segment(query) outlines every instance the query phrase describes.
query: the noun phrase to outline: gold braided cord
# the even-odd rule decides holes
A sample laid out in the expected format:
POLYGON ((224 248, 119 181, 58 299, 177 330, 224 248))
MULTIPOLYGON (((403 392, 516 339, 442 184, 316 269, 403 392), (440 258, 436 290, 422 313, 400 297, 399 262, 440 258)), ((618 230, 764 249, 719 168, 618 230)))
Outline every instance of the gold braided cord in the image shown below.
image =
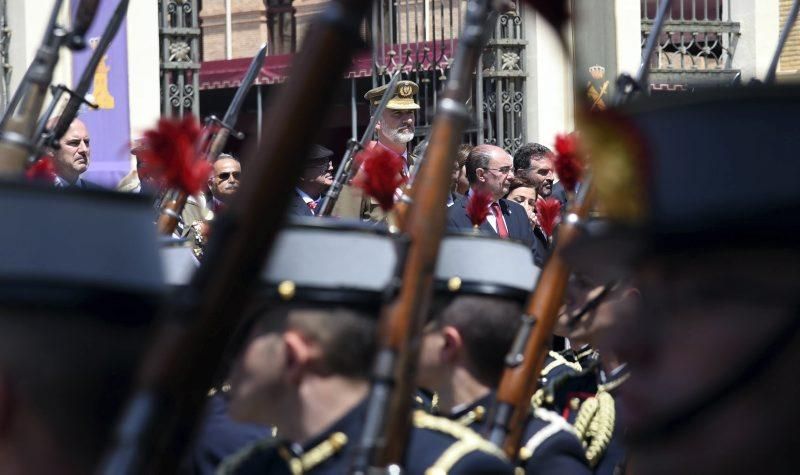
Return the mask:
POLYGON ((595 415, 589 427, 589 433, 591 440, 586 450, 586 456, 591 467, 594 467, 602 457, 609 445, 613 434, 615 421, 615 406, 613 398, 608 392, 603 391, 598 393, 595 397, 599 404, 595 415))
POLYGON ((486 409, 482 406, 477 406, 476 408, 470 411, 466 414, 457 419, 456 422, 466 427, 468 427, 474 423, 482 421, 486 413, 486 409))
POLYGON ((348 436, 342 432, 336 432, 330 436, 324 441, 304 453, 299 460, 303 473, 310 471, 317 466, 342 450, 348 442, 348 436))
POLYGON ((554 351, 550 351, 549 354, 553 359, 541 372, 540 375, 542 377, 546 376, 554 369, 562 365, 566 365, 570 368, 580 372, 583 370, 580 364, 576 362, 570 362, 560 354, 554 351))
POLYGON ((454 438, 458 441, 448 448, 426 472, 426 475, 435 475, 446 473, 463 457, 473 451, 483 452, 495 456, 502 460, 507 460, 504 453, 497 447, 483 438, 479 434, 455 421, 440 417, 430 415, 420 410, 415 410, 413 416, 413 423, 415 427, 444 433, 454 438))
POLYGON ((578 436, 585 446, 587 445, 588 432, 589 426, 598 409, 599 403, 595 397, 593 397, 584 401, 580 408, 573 425, 578 436))

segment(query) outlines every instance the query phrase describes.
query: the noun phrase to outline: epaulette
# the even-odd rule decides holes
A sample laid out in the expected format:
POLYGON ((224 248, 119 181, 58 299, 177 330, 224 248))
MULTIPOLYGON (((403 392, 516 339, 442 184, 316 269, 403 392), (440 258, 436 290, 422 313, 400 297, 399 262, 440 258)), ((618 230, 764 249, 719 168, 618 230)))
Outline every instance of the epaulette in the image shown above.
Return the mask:
POLYGON ((448 473, 462 458, 472 452, 478 451, 492 455, 502 460, 507 461, 504 453, 497 447, 472 430, 454 421, 444 418, 431 415, 418 410, 413 413, 413 423, 416 428, 425 429, 446 434, 457 440, 446 449, 424 474, 429 475, 440 475, 448 473))
POLYGON ((521 462, 525 462, 532 457, 537 449, 547 440, 561 431, 565 431, 578 437, 578 435, 573 426, 557 414, 549 410, 541 408, 535 408, 533 412, 534 416, 546 422, 548 424, 535 433, 519 450, 519 458, 521 462))
POLYGON ((601 390, 594 396, 584 401, 580 408, 574 424, 575 429, 586 450, 586 457, 591 467, 595 467, 608 447, 614 431, 616 415, 614 399, 608 391, 601 390))
POLYGON ((249 444, 233 454, 225 458, 218 466, 216 472, 217 475, 224 475, 235 474, 240 467, 247 461, 259 454, 272 449, 281 444, 280 440, 274 437, 268 437, 249 444))

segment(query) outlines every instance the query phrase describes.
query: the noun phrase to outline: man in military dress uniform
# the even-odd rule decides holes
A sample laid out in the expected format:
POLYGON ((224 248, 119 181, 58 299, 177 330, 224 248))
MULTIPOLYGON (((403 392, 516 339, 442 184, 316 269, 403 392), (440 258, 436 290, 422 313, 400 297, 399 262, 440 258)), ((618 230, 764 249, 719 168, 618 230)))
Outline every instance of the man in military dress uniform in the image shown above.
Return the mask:
MULTIPOLYGON (((480 236, 451 234, 442 241, 435 279, 437 303, 433 317, 426 327, 422 340, 419 373, 419 384, 438 395, 438 413, 482 433, 488 422, 488 411, 495 399, 495 392, 504 368, 504 359, 511 347, 520 325, 522 305, 534 287, 539 271, 533 264, 529 249, 524 245, 480 236), (478 256, 474 259, 464 259, 465 255, 478 256)), ((528 420, 519 457, 521 466, 527 474, 590 474, 581 444, 572 427, 559 414, 539 407, 528 420)))
MULTIPOLYGON (((373 226, 343 227, 342 223, 305 218, 305 223, 289 227, 282 232, 265 271, 265 301, 254 309, 253 328, 233 372, 230 409, 233 418, 277 427, 278 438, 257 443, 226 460, 220 468, 221 473, 347 473, 363 429, 372 363, 376 348, 377 309, 396 283, 399 256, 396 239, 373 226), (371 255, 370 262, 364 263, 362 255, 371 255), (319 264, 324 261, 325 268, 320 273, 319 264)), ((403 468, 407 473, 420 474, 429 468, 454 473, 511 473, 511 468, 497 449, 470 430, 448 421, 417 411, 403 468), (457 441, 461 451, 457 454, 444 452, 457 441)))
MULTIPOLYGON (((418 85, 412 81, 402 80, 397 83, 394 94, 387 104, 375 126, 377 141, 372 141, 367 144, 366 149, 381 147, 403 158, 404 162, 403 173, 407 175, 412 165, 410 156, 408 152, 408 143, 413 140, 415 129, 415 113, 420 107, 415 100, 418 90, 418 85)), ((347 218, 354 218, 378 221, 385 219, 385 214, 380 208, 376 200, 370 198, 351 186, 345 186, 342 190, 333 211, 332 215, 347 218)), ((371 111, 379 104, 389 85, 385 85, 369 90, 364 97, 370 103, 371 111)))
MULTIPOLYGON (((630 446, 629 468, 636 474, 697 473, 710 474, 797 473, 797 459, 800 387, 795 376, 800 360, 800 240, 800 163, 795 155, 800 143, 793 117, 800 104, 800 89, 770 86, 702 93, 667 102, 649 99, 623 113, 627 123, 620 134, 636 134, 634 142, 646 144, 646 155, 615 156, 634 179, 632 183, 614 184, 599 177, 595 183, 603 208, 612 219, 605 232, 592 234, 568 250, 567 256, 575 268, 604 280, 631 272, 641 293, 641 307, 634 317, 617 326, 610 341, 615 354, 630 365, 630 378, 619 390, 630 446), (629 207, 632 188, 642 189, 636 210, 629 207), (720 132, 736 140, 707 140, 708 134, 720 132), (758 157, 759 177, 753 176, 754 157, 758 157)), ((598 168, 605 153, 601 145, 592 149, 593 165, 598 168)))

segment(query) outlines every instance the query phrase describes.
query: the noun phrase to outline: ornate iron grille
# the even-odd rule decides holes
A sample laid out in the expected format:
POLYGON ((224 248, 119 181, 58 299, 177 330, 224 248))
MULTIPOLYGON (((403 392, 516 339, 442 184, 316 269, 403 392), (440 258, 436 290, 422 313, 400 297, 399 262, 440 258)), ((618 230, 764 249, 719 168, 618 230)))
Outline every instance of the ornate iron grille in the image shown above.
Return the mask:
MULTIPOLYGON (((368 35, 372 44, 373 85, 385 84, 392 73, 399 70, 403 77, 417 82, 420 87, 419 101, 422 108, 418 116, 417 136, 428 136, 440 93, 447 78, 461 27, 466 0, 377 0, 373 5, 368 35)), ((525 71, 523 57, 525 45, 522 16, 518 10, 501 15, 480 64, 471 104, 474 124, 467 131, 470 142, 497 144, 512 153, 525 142, 524 91, 525 71)))
POLYGON ((159 0, 159 30, 161 53, 160 71, 162 100, 161 102, 163 116, 181 116, 187 113, 199 114, 199 74, 200 64, 199 57, 200 31, 198 17, 197 0, 159 0))
MULTIPOLYGON (((651 84, 691 85, 709 83, 729 83, 736 77, 739 71, 732 68, 732 62, 740 32, 740 24, 731 20, 730 0, 674 0, 664 30, 659 39, 658 48, 650 58, 651 72, 650 78, 651 84)), ((660 0, 642 0, 642 17, 641 26, 643 47, 652 29, 654 19, 660 0)))
POLYGON ((10 94, 10 84, 12 69, 9 56, 9 50, 11 35, 11 31, 8 25, 7 16, 7 0, 0 0, 0 110, 5 110, 9 100, 10 94))

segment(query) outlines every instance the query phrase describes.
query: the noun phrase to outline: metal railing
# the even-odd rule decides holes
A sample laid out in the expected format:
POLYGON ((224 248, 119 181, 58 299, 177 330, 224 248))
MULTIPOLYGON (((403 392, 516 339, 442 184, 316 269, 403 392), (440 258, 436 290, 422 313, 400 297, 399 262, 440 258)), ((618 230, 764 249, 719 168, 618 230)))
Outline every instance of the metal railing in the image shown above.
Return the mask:
MULTIPOLYGON (((711 84, 728 83, 735 78, 739 71, 731 67, 740 33, 740 23, 732 21, 731 14, 730 0, 673 0, 669 17, 658 40, 658 46, 650 59, 651 72, 650 84, 711 84)), ((641 19, 642 45, 644 45, 652 29, 654 17, 661 0, 641 0, 641 19)))

